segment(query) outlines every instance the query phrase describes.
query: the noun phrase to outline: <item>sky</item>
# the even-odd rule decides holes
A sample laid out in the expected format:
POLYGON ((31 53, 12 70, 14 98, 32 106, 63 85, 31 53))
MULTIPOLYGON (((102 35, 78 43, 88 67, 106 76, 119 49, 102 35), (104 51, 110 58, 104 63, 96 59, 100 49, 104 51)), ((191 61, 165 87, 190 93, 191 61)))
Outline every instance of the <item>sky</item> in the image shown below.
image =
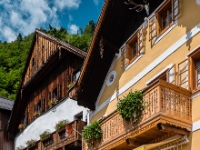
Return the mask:
POLYGON ((14 41, 19 33, 25 36, 35 31, 35 29, 41 27, 47 30, 49 29, 49 23, 53 27, 59 28, 62 27, 66 28, 69 33, 73 34, 77 33, 77 31, 80 27, 84 29, 85 25, 91 20, 97 21, 103 5, 104 0, 0 0, 0 40, 10 42, 14 41))

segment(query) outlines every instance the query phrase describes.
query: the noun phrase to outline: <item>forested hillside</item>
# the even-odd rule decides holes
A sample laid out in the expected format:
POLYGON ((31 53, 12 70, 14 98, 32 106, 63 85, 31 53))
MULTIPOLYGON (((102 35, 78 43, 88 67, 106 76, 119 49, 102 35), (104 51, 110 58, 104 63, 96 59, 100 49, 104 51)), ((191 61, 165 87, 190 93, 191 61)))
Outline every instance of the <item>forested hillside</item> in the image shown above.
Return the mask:
MULTIPOLYGON (((15 41, 8 43, 6 41, 2 43, 0 40, 0 96, 12 99, 15 99, 16 94, 19 84, 21 80, 21 76, 23 71, 27 56, 32 40, 34 33, 32 33, 22 38, 21 34, 19 32, 19 34, 15 41)), ((57 29, 49 25, 49 29, 48 31, 42 28, 40 28, 40 30, 50 35, 60 39, 63 41, 68 42, 73 45, 85 51, 88 49, 95 27, 95 23, 91 20, 88 25, 87 24, 84 30, 80 28, 77 32, 77 34, 69 34, 66 29, 62 27, 59 29, 57 29)))

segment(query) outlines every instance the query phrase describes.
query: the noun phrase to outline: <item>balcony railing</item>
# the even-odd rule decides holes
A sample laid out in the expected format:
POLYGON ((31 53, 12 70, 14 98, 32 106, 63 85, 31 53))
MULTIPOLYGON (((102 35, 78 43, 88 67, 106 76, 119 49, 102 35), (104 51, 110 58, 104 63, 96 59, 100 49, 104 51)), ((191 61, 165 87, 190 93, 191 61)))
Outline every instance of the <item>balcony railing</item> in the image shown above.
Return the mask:
MULTIPOLYGON (((86 124, 86 123, 80 120, 76 120, 69 124, 73 129, 71 135, 70 133, 69 137, 66 136, 66 132, 65 128, 61 129, 58 131, 56 131, 51 134, 44 140, 37 141, 37 145, 35 145, 34 149, 44 150, 59 149, 63 149, 63 147, 75 148, 79 148, 79 150, 82 146, 82 136, 78 133, 81 133, 83 129, 86 124)), ((26 150, 30 149, 28 147, 24 149, 28 149, 26 150)))
POLYGON ((168 137, 177 134, 183 134, 181 135, 188 134, 191 129, 192 123, 191 112, 191 108, 190 91, 172 84, 166 82, 161 80, 151 86, 146 88, 143 92, 144 93, 143 100, 146 106, 142 114, 139 119, 136 123, 131 123, 124 120, 116 111, 106 118, 101 121, 103 133, 102 141, 97 145, 98 149, 102 149, 123 148, 131 149, 139 146, 143 144, 156 142, 159 138, 168 137), (131 139, 128 142, 127 139, 131 139))

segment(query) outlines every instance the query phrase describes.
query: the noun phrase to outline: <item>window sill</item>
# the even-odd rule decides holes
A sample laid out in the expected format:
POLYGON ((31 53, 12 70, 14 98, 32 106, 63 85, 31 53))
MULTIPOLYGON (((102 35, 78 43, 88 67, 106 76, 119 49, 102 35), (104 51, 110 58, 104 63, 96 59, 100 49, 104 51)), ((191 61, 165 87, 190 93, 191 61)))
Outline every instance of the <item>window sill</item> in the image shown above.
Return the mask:
POLYGON ((161 32, 158 37, 157 36, 154 42, 154 46, 156 44, 167 34, 177 25, 177 21, 178 20, 174 21, 174 23, 173 23, 168 27, 167 27, 162 31, 161 32))
POLYGON ((134 59, 131 60, 130 64, 128 64, 125 68, 125 70, 127 70, 133 65, 141 58, 143 54, 140 54, 139 56, 134 59))
POLYGON ((191 99, 193 99, 199 96, 200 96, 200 88, 192 90, 192 94, 191 99))

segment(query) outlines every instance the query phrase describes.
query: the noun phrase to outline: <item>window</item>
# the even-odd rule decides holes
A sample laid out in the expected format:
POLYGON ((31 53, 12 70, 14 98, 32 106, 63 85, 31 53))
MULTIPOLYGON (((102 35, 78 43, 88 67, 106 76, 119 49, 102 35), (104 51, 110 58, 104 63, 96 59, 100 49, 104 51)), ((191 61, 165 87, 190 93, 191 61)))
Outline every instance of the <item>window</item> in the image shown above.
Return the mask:
POLYGON ((52 99, 53 99, 57 100, 58 98, 58 92, 57 94, 58 91, 56 87, 52 92, 52 99))
POLYGON ((55 100, 61 100, 62 96, 61 98, 62 94, 61 90, 62 92, 62 87, 60 83, 58 84, 57 85, 51 92, 50 91, 48 97, 49 99, 48 100, 54 99, 55 100))
POLYGON ((40 101, 35 105, 34 106, 34 117, 38 117, 41 113, 41 109, 42 111, 41 106, 41 101, 40 101))
POLYGON ((199 88, 200 86, 200 58, 199 58, 195 60, 194 59, 195 65, 195 76, 196 82, 195 80, 196 83, 195 84, 196 88, 199 88))
POLYGON ((162 9, 157 13, 158 25, 158 30, 159 30, 158 32, 160 33, 172 24, 172 8, 171 1, 168 1, 168 3, 162 7, 162 9))
POLYGON ((35 61, 33 57, 32 59, 32 67, 34 67, 35 63, 35 61))
MULTIPOLYGON (((138 29, 130 38, 126 43, 126 47, 123 47, 121 50, 121 67, 124 67, 125 70, 126 68, 130 63, 134 64, 134 60, 136 60, 136 58, 144 52, 143 31, 143 26, 139 27, 138 29)), ((130 67, 132 65, 128 66, 130 67)))
POLYGON ((165 68, 151 79, 145 84, 148 86, 150 86, 154 84, 159 80, 163 80, 172 84, 176 84, 176 68, 175 63, 174 65, 170 65, 165 68))
POLYGON ((148 86, 150 86, 157 82, 158 80, 162 80, 167 81, 167 74, 168 70, 166 70, 166 71, 162 73, 162 74, 158 76, 154 79, 150 81, 147 85, 148 86))
POLYGON ((195 91, 200 89, 200 50, 198 47, 198 49, 189 55, 189 59, 191 63, 192 64, 188 66, 190 66, 190 85, 191 89, 195 91))
POLYGON ((138 51, 138 39, 136 34, 127 44, 126 47, 126 56, 127 62, 128 64, 132 62, 138 55, 139 54, 138 51))
POLYGON ((74 119, 77 120, 82 120, 83 118, 83 111, 79 113, 74 116, 74 119))
POLYGON ((177 19, 177 17, 179 13, 179 1, 177 0, 166 0, 166 2, 162 5, 160 7, 150 19, 149 17, 149 40, 152 41, 152 46, 153 44, 158 36, 159 36, 172 26, 177 19))

